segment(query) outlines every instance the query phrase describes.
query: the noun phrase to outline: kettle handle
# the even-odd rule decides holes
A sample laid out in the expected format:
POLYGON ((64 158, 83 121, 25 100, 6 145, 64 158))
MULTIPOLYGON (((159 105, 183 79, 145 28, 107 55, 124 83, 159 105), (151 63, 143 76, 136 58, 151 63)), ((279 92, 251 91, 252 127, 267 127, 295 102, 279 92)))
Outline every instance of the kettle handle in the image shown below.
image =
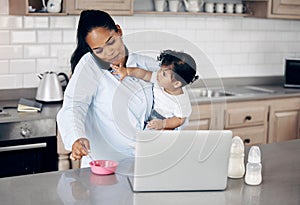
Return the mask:
POLYGON ((64 76, 66 82, 66 86, 68 84, 69 80, 69 79, 67 75, 68 74, 66 74, 62 72, 57 74, 59 77, 60 75, 64 76))

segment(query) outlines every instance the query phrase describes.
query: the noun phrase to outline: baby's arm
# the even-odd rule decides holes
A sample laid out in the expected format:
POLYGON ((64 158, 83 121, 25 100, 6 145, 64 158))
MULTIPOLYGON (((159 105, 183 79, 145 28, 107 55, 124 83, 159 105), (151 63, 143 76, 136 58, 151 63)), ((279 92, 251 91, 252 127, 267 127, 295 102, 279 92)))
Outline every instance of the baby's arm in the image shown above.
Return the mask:
POLYGON ((161 119, 154 119, 148 122, 147 127, 147 128, 159 130, 165 129, 163 130, 172 130, 180 126, 184 123, 186 118, 172 117, 173 118, 161 119))
POLYGON ((151 80, 152 72, 150 71, 145 70, 141 68, 135 67, 128 67, 126 68, 121 65, 120 66, 112 65, 111 64, 111 68, 112 68, 116 71, 112 73, 114 74, 118 74, 120 77, 120 81, 124 79, 126 76, 130 76, 138 78, 149 82, 151 80))

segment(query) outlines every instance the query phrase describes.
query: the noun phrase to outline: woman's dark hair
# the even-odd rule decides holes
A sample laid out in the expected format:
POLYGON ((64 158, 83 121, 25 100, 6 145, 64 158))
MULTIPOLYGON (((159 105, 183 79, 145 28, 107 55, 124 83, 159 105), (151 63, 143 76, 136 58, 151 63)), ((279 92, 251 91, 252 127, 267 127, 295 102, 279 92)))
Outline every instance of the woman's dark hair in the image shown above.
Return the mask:
POLYGON ((161 66, 168 66, 172 69, 175 74, 175 79, 181 82, 183 86, 192 83, 199 78, 196 75, 196 64, 193 58, 188 54, 183 52, 179 52, 170 50, 166 50, 162 52, 158 58, 159 61, 161 61, 161 66))
POLYGON ((85 10, 81 12, 77 30, 77 46, 71 57, 71 60, 70 60, 72 72, 73 73, 76 66, 82 56, 88 52, 92 52, 90 48, 86 42, 86 38, 89 32, 98 27, 106 28, 106 29, 118 31, 118 29, 114 21, 111 16, 107 13, 103 11, 99 10, 85 10))

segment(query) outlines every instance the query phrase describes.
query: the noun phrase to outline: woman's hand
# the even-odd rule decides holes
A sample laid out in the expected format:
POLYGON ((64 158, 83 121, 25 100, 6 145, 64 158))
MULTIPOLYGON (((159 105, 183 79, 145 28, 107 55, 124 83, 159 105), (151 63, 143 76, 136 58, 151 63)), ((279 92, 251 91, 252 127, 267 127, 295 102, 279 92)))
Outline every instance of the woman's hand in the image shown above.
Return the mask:
POLYGON ((118 66, 111 64, 111 68, 115 70, 116 71, 112 72, 112 74, 117 75, 119 75, 120 79, 118 80, 122 81, 127 75, 128 77, 127 67, 126 69, 123 65, 122 67, 122 64, 118 64, 120 65, 118 66))
POLYGON ((79 138, 73 143, 72 147, 72 151, 70 157, 71 160, 79 160, 84 156, 88 155, 88 150, 90 150, 90 147, 89 140, 85 138, 79 138))

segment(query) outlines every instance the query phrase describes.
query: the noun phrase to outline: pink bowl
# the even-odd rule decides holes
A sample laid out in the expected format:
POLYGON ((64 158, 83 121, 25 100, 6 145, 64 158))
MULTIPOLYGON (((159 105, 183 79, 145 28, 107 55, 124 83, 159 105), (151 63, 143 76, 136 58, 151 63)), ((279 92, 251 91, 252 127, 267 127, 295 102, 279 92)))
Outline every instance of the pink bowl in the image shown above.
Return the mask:
POLYGON ((113 174, 115 172, 118 165, 118 162, 111 160, 96 160, 89 163, 91 168, 91 171, 95 174, 104 175, 113 174))

